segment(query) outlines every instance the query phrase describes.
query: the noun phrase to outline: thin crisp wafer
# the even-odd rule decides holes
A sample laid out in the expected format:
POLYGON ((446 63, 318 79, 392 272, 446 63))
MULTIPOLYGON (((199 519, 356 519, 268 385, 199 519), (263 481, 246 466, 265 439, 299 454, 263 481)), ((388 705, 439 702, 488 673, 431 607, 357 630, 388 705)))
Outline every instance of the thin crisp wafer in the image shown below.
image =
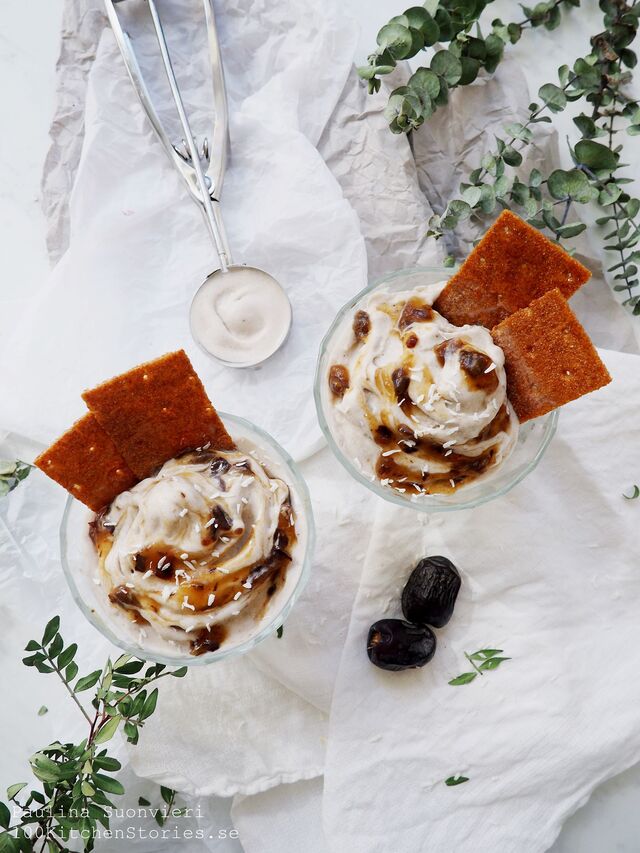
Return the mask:
POLYGON ((591 275, 589 270, 513 213, 505 209, 449 281, 433 307, 454 325, 477 324, 492 328, 514 312, 525 307, 545 293, 557 288, 567 300, 591 275))
POLYGON ((88 507, 97 512, 109 504, 121 492, 132 487, 138 480, 109 436, 102 428, 94 416, 89 413, 76 423, 35 460, 35 465, 88 507))
POLYGON ((110 436, 132 470, 141 478, 151 475, 165 462, 183 451, 207 445, 217 449, 233 449, 235 445, 218 416, 188 358, 182 349, 137 367, 83 393, 82 397, 103 428, 110 436))
POLYGON ((508 396, 521 422, 538 417, 609 383, 611 378, 586 332, 557 288, 536 300, 529 306, 514 313, 492 330, 492 337, 505 353, 508 396))

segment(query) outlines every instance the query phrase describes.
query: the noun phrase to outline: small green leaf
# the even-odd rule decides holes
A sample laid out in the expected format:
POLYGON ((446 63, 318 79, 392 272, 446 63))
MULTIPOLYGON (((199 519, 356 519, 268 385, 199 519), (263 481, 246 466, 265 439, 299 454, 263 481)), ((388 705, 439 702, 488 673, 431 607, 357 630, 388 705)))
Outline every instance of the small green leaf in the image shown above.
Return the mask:
POLYGON ((58 631, 60 624, 60 620, 59 616, 55 616, 46 625, 42 639, 42 645, 45 646, 50 642, 58 631))
POLYGON ((462 199, 468 204, 470 208, 474 208, 480 201, 482 194, 481 188, 476 186, 469 186, 462 194, 462 199))
POLYGON ((61 668, 65 668, 73 659, 76 653, 78 648, 76 643, 73 643, 65 649, 58 657, 58 666, 61 668))
POLYGON ((175 792, 174 790, 164 786, 161 786, 160 790, 163 801, 167 804, 171 804, 175 796, 175 792))
POLYGON ((109 719, 100 729, 94 739, 94 743, 98 744, 106 742, 114 736, 118 728, 121 721, 121 716, 114 716, 109 719))
POLYGON ((186 666, 173 670, 170 674, 174 677, 179 678, 183 677, 187 674, 188 670, 188 666, 186 666))
POLYGON ((512 146, 506 146, 502 154, 503 161, 511 166, 517 167, 517 166, 521 165, 523 159, 522 154, 518 151, 512 146))
POLYGON ((632 487, 632 492, 628 495, 623 492, 623 497, 627 500, 637 500, 640 496, 640 488, 637 484, 632 487))
POLYGON ((556 234, 563 239, 569 239, 577 236, 585 231, 587 226, 583 223, 573 223, 558 227, 556 234))
POLYGON ((596 135, 597 131, 596 125, 593 119, 583 114, 581 114, 573 118, 573 121, 580 131, 583 138, 592 138, 596 135))
POLYGON ((484 661, 479 667, 480 670, 485 670, 489 671, 497 669, 503 661, 512 659, 507 657, 491 657, 484 661))
POLYGON ((466 672, 453 679, 448 682, 449 685, 454 686, 458 686, 467 684, 474 680, 477 676, 477 672, 466 672))
POLYGON ((92 775, 92 779, 96 787, 111 794, 120 795, 124 794, 124 786, 117 780, 105 775, 96 773, 92 775))
POLYGON ((503 649, 482 649, 470 655, 471 660, 482 660, 493 657, 503 652, 503 649))
POLYGON ((26 787, 27 783, 15 783, 7 788, 7 797, 10 801, 14 799, 20 791, 26 787))
POLYGON ((88 797, 93 797, 95 793, 95 788, 86 780, 81 781, 81 790, 84 795, 88 797))
POLYGON ((139 736, 138 730, 135 724, 130 721, 126 721, 124 725, 124 732, 129 742, 135 744, 138 742, 139 736))
POLYGON ((58 764, 47 756, 42 753, 37 753, 31 757, 30 762, 34 775, 43 782, 50 783, 57 783, 63 778, 64 774, 58 764))
POLYGON ((437 74, 429 68, 419 68, 410 78, 408 82, 408 86, 422 96, 422 94, 432 100, 438 96, 440 88, 440 82, 437 74))
POLYGON ((138 800, 138 804, 141 806, 149 806, 151 805, 150 801, 143 797, 139 797, 138 800))
POLYGON ((42 705, 39 709, 37 713, 38 713, 38 716, 43 716, 47 714, 48 713, 48 709, 46 706, 42 705))
POLYGON ((455 775, 450 777, 445 780, 445 785, 450 787, 459 785, 469 781, 469 778, 461 775, 455 775))
POLYGON ((377 38, 378 45, 385 50, 395 59, 404 59, 409 55, 412 45, 412 35, 407 27, 397 23, 391 23, 384 26, 379 32, 377 38))
POLYGON ((102 672, 101 670, 97 670, 79 679, 76 683, 74 690, 77 692, 81 692, 94 686, 98 681, 102 672))
POLYGON ((6 804, 0 801, 0 826, 5 829, 8 829, 10 824, 11 818, 11 813, 9 809, 6 804))
POLYGON ((552 112, 560 112, 567 106, 567 99, 564 91, 554 84, 547 83, 540 88, 538 93, 540 97, 552 112))
POLYGON ((121 763, 116 759, 105 754, 103 755, 96 756, 93 761, 93 766, 97 769, 107 770, 109 772, 115 772, 121 769, 121 763))
POLYGON ((276 632, 276 636, 278 639, 282 638, 284 632, 284 628, 282 624, 281 626, 279 626, 276 632))
POLYGON ((140 719, 143 720, 152 715, 156 708, 158 697, 158 690, 156 687, 149 695, 145 701, 140 714, 140 719))
POLYGON ((606 146, 592 140, 582 139, 575 145, 574 152, 575 156, 578 163, 594 170, 612 171, 616 169, 617 165, 617 158, 613 151, 606 146))
POLYGON ((452 54, 449 50, 440 50, 435 53, 431 61, 430 67, 436 74, 444 79, 449 86, 453 86, 460 80, 462 73, 462 65, 459 59, 452 54))

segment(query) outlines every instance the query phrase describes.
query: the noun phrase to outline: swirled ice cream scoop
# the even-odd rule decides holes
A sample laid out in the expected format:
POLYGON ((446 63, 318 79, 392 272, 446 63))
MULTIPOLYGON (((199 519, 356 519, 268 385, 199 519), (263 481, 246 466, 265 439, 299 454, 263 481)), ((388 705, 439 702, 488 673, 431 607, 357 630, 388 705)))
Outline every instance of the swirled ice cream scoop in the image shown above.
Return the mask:
POLYGON ((479 326, 455 327, 430 307, 439 289, 436 284, 399 292, 378 289, 369 294, 335 333, 328 350, 327 411, 331 433, 342 451, 366 474, 401 493, 419 494, 452 492, 501 464, 514 448, 519 423, 507 398, 503 351, 493 343, 489 330, 479 326))
POLYGON ((257 458, 240 451, 200 451, 189 452, 164 464, 159 472, 120 494, 92 525, 92 537, 98 551, 101 581, 108 587, 110 600, 129 614, 144 630, 150 627, 167 641, 188 646, 193 654, 216 650, 224 640, 232 622, 242 618, 259 621, 272 596, 282 586, 296 543, 295 519, 287 483, 270 475, 257 458))

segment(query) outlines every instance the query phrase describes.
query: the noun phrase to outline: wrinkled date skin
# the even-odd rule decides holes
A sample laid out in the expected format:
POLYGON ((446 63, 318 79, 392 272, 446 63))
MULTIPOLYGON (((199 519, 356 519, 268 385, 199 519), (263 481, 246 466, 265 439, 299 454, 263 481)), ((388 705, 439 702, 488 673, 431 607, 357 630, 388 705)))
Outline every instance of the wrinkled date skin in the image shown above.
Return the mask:
POLYGON ((436 556, 422 559, 411 573, 402 593, 402 610, 405 618, 417 624, 440 628, 446 625, 452 616, 456 600, 461 584, 461 577, 455 565, 446 557, 436 556))
POLYGON ((428 627, 415 625, 400 619, 383 619, 374 623, 369 630, 367 642, 367 651, 370 661, 379 668, 395 671, 422 667, 433 658, 436 648, 436 637, 428 627))

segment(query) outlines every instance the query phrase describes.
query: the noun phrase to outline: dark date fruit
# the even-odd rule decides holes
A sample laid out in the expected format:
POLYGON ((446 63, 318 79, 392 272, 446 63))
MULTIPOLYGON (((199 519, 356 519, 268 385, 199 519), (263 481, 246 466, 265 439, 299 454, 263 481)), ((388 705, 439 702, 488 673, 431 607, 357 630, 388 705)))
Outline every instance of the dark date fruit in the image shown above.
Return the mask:
POLYGON ((448 623, 452 615, 461 583, 460 574, 452 562, 445 557, 435 556, 422 559, 410 575, 402 594, 402 610, 405 618, 417 624, 440 628, 448 623))
POLYGON ((367 642, 367 654, 372 663, 382 669, 395 671, 421 667, 428 663, 434 656, 436 648, 436 638, 430 628, 412 624, 403 620, 390 618, 377 621, 370 627, 367 642))

